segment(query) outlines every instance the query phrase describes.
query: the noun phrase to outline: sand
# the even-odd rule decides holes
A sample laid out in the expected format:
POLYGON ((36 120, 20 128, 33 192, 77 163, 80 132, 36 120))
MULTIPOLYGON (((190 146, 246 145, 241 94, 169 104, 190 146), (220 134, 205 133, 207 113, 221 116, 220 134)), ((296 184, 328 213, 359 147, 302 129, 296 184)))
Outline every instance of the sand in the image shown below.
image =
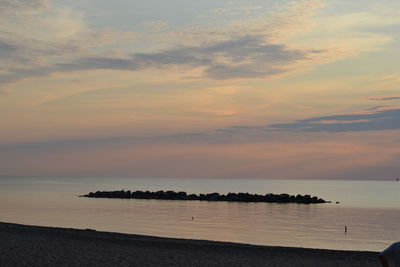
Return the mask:
POLYGON ((148 236, 102 232, 87 230, 31 226, 6 223, 0 223, 0 266, 190 266, 277 266, 281 267, 292 266, 322 267, 341 266, 379 267, 378 252, 347 251, 261 246, 233 243, 153 237, 148 236))

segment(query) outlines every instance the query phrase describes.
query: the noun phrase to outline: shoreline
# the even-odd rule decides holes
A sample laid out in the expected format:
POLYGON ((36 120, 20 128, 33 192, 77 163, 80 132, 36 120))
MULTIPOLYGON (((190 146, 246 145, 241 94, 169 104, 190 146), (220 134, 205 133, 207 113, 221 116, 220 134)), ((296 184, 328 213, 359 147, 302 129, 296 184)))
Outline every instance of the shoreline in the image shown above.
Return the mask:
POLYGON ((351 266, 380 267, 378 252, 360 251, 348 251, 270 246, 264 246, 225 242, 157 237, 151 236, 96 231, 89 229, 78 229, 24 225, 11 223, 0 222, 0 266, 78 266, 82 265, 89 266, 261 266, 327 266, 351 266))

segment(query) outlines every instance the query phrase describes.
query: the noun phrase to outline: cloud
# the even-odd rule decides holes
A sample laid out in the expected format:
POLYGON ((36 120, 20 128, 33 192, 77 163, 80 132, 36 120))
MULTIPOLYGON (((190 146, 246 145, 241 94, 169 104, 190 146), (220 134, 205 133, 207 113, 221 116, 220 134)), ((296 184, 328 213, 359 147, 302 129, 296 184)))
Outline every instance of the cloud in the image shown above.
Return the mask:
POLYGON ((208 78, 215 79, 245 78, 260 77, 266 77, 280 73, 287 72, 293 63, 306 57, 306 52, 288 49, 282 45, 264 43, 262 36, 256 36, 248 35, 248 36, 233 38, 227 41, 222 41, 216 42, 207 46, 190 46, 167 50, 157 53, 137 54, 133 55, 132 65, 140 67, 138 68, 162 67, 170 65, 181 65, 193 67, 205 67, 204 73, 208 78))
POLYGON ((377 131, 394 130, 400 130, 400 108, 396 107, 388 108, 387 106, 373 110, 367 110, 364 112, 356 114, 347 114, 318 117, 295 121, 290 123, 271 124, 254 126, 250 125, 241 125, 218 129, 198 136, 191 141, 195 142, 218 143, 247 143, 271 141, 275 142, 285 140, 286 138, 299 140, 311 135, 305 135, 299 136, 298 133, 317 134, 324 134, 355 132, 377 131))
POLYGON ((398 134, 385 132, 377 138, 377 133, 348 135, 330 135, 321 137, 322 133, 307 133, 312 136, 307 140, 299 139, 299 135, 293 135, 290 140, 280 139, 273 142, 258 142, 234 144, 222 144, 214 145, 190 143, 182 143, 178 144, 169 142, 138 144, 129 142, 119 143, 66 144, 57 147, 39 146, 33 149, 26 149, 0 150, 0 168, 3 174, 9 173, 16 175, 90 175, 113 176, 164 177, 196 177, 200 178, 211 177, 224 177, 295 178, 389 178, 399 172, 399 146, 391 141, 398 134))
MULTIPOLYGON (((98 69, 123 70, 136 71, 151 68, 163 68, 171 66, 183 66, 189 68, 195 68, 199 67, 204 68, 204 75, 211 79, 254 78, 267 77, 279 74, 283 74, 292 70, 291 65, 306 58, 311 54, 319 53, 315 51, 304 51, 289 49, 283 45, 266 44, 260 36, 246 36, 231 40, 218 42, 205 46, 184 46, 177 48, 154 53, 137 53, 125 58, 101 57, 87 57, 74 59, 68 62, 56 63, 50 66, 43 67, 39 70, 20 68, 9 69, 10 74, 6 74, 0 75, 0 82, 4 83, 17 80, 23 77, 30 77, 59 72, 98 69)), ((10 50, 10 54, 14 54, 13 59, 21 48, 4 43, 4 50, 10 50)), ((42 52, 31 49, 32 54, 38 56, 42 52)), ((27 57, 20 57, 20 61, 26 61, 31 60, 27 57)))
POLYGON ((374 113, 364 114, 353 114, 339 115, 320 117, 297 121, 292 123, 282 124, 272 124, 265 127, 270 130, 279 131, 302 132, 334 132, 367 131, 392 130, 400 129, 400 109, 388 109, 386 110, 379 110, 374 113))
POLYGON ((12 58, 14 61, 15 59, 15 54, 18 52, 19 48, 18 46, 12 44, 7 42, 4 40, 0 40, 0 58, 2 61, 5 60, 12 58))
MULTIPOLYGON (((107 38, 104 30, 91 28, 86 25, 84 15, 74 10, 50 5, 45 0, 20 1, 1 1, 4 10, 17 10, 26 7, 50 7, 44 12, 37 12, 28 16, 15 14, 0 19, 0 49, 5 52, 0 58, 0 85, 22 79, 49 75, 53 73, 62 72, 105 69, 112 70, 139 71, 147 69, 170 68, 178 67, 181 72, 195 69, 201 71, 202 77, 214 80, 268 78, 306 71, 317 65, 355 55, 359 46, 365 47, 365 41, 372 36, 363 34, 358 35, 359 44, 354 49, 354 42, 346 44, 348 29, 360 24, 346 23, 337 31, 345 37, 339 43, 337 35, 332 35, 335 41, 326 43, 326 33, 332 33, 316 23, 315 16, 318 10, 324 6, 324 2, 317 0, 292 1, 288 4, 254 17, 248 17, 235 21, 227 21, 225 27, 196 27, 157 31, 150 30, 140 35, 143 42, 135 47, 134 33, 127 34, 116 31, 107 38), (158 47, 157 51, 142 52, 137 48, 148 42, 154 47, 158 47), (316 36, 306 36, 307 32, 316 36), (160 48, 159 44, 163 44, 165 48, 160 48), (300 34, 300 38, 294 38, 300 34)), ((159 22, 152 22, 156 27, 165 25, 159 22)), ((379 40, 386 39, 379 35, 379 40)))
POLYGON ((265 7, 263 6, 238 6, 240 7, 234 6, 236 7, 218 8, 212 9, 211 12, 216 14, 219 16, 234 16, 245 13, 250 14, 255 12, 253 11, 257 11, 265 9, 265 7))
POLYGON ((35 150, 50 150, 86 148, 113 145, 122 145, 141 146, 145 144, 237 144, 271 142, 302 142, 310 142, 316 138, 332 140, 332 133, 360 132, 373 131, 400 130, 400 108, 394 109, 378 110, 372 113, 349 114, 318 117, 303 120, 299 120, 291 123, 271 124, 256 126, 235 126, 213 130, 205 132, 187 132, 169 135, 139 136, 113 136, 101 138, 73 139, 56 140, 52 141, 5 144, 0 144, 0 151, 35 150), (299 132, 306 133, 305 135, 298 136, 299 132))
POLYGON ((30 11, 44 8, 48 6, 48 0, 0 0, 0 14, 2 13, 9 12, 13 12, 30 11))
POLYGON ((180 143, 192 143, 193 141, 196 143, 206 135, 205 133, 180 133, 172 135, 146 136, 115 136, 99 138, 83 138, 55 140, 46 141, 26 142, 4 144, 0 144, 0 152, 15 151, 23 151, 30 150, 28 151, 43 150, 49 151, 66 150, 73 150, 81 148, 89 149, 90 148, 95 148, 109 145, 113 146, 117 146, 119 145, 124 146, 128 144, 132 146, 140 146, 144 144, 180 143))
MULTIPOLYGON (((51 7, 46 14, 39 12, 23 19, 17 20, 11 16, 1 19, 0 34, 2 49, 7 51, 7 59, 0 59, 5 63, 0 70, 0 84, 10 83, 25 78, 48 75, 53 73, 60 72, 101 69, 136 71, 153 68, 181 67, 183 69, 201 68, 205 78, 219 80, 237 78, 268 78, 273 76, 287 74, 299 69, 301 65, 312 65, 313 58, 319 60, 326 51, 319 49, 298 49, 290 48, 286 45, 272 42, 272 36, 278 34, 278 28, 288 28, 287 23, 277 23, 273 19, 274 14, 264 14, 255 20, 250 19, 240 24, 233 22, 223 29, 195 29, 194 33, 198 39, 190 41, 192 32, 182 29, 168 34, 176 40, 169 47, 153 52, 142 53, 138 52, 132 53, 125 43, 123 50, 119 49, 119 56, 114 56, 109 52, 113 47, 102 41, 98 31, 87 27, 81 14, 68 9, 51 7), (97 45, 91 39, 98 40, 97 45), (1 32, 2 27, 8 30, 1 32), (263 16, 270 16, 266 20, 263 16), (105 58, 104 54, 111 55, 105 58)), ((320 7, 321 2, 316 0, 304 0, 283 8, 287 12, 277 12, 281 22, 283 16, 291 17, 295 14, 302 13, 288 23, 297 24, 299 20, 312 15, 316 9, 320 7)), ((12 5, 14 9, 21 8, 26 1, 19 1, 12 5)), ((161 38, 168 35, 164 33, 157 36, 149 32, 147 37, 161 38)), ((124 41, 125 36, 116 36, 114 44, 124 41)), ((44 6, 46 2, 37 0, 35 6, 44 6)))
POLYGON ((380 97, 373 97, 369 98, 370 100, 379 101, 385 101, 396 100, 400 100, 400 96, 382 96, 380 97))
MULTIPOLYGON (((102 53, 111 54, 108 48, 103 46, 111 45, 120 40, 131 41, 136 38, 133 33, 129 33, 106 29, 107 30, 94 30, 87 27, 81 14, 67 8, 53 7, 48 10, 38 10, 38 12, 30 13, 18 12, 19 9, 23 9, 23 5, 24 1, 19 1, 9 7, 14 12, 0 17, 0 85, 9 83, 32 77, 40 77, 63 71, 100 68, 108 68, 111 64, 104 63, 99 59, 95 62, 90 62, 90 56, 102 53), (69 63, 70 60, 76 63, 69 63), (71 67, 75 64, 75 68, 71 67)), ((40 1, 41 5, 37 2, 37 7, 41 6, 45 6, 46 1, 40 1)), ((107 60, 114 64, 118 59, 107 60)), ((5 2, 1 3, 5 6, 5 2)), ((32 2, 30 6, 34 6, 32 2)))

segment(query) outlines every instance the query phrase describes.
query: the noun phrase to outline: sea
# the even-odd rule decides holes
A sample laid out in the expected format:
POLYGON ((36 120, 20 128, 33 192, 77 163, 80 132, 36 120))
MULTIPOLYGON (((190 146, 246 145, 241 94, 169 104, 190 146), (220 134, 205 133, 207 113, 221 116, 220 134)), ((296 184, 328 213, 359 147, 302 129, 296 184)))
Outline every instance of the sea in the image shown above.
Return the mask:
POLYGON ((381 251, 392 243, 400 240, 400 182, 393 180, 290 180, 268 179, 213 179, 171 178, 59 177, 0 177, 0 221, 32 225, 74 228, 167 237, 235 242, 260 245, 365 251, 381 251), (262 194, 270 193, 307 194, 320 197, 331 202, 323 204, 308 204, 247 203, 167 200, 109 199, 84 198, 79 196, 97 190, 135 190, 151 191, 166 190, 183 191, 190 193, 214 193, 244 192, 262 194))

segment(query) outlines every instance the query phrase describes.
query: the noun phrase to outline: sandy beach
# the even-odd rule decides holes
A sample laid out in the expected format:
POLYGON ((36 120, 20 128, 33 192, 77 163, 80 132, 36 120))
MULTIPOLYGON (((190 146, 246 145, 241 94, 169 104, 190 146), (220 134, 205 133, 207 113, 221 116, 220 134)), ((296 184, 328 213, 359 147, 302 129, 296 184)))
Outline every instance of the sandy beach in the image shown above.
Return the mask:
POLYGON ((83 230, 22 225, 7 223, 0 223, 0 266, 7 266, 278 266, 282 267, 289 266, 306 266, 310 267, 333 266, 344 266, 376 267, 380 266, 376 252, 344 251, 264 246, 259 246, 222 242, 165 238, 137 235, 102 232, 87 229, 83 230))

